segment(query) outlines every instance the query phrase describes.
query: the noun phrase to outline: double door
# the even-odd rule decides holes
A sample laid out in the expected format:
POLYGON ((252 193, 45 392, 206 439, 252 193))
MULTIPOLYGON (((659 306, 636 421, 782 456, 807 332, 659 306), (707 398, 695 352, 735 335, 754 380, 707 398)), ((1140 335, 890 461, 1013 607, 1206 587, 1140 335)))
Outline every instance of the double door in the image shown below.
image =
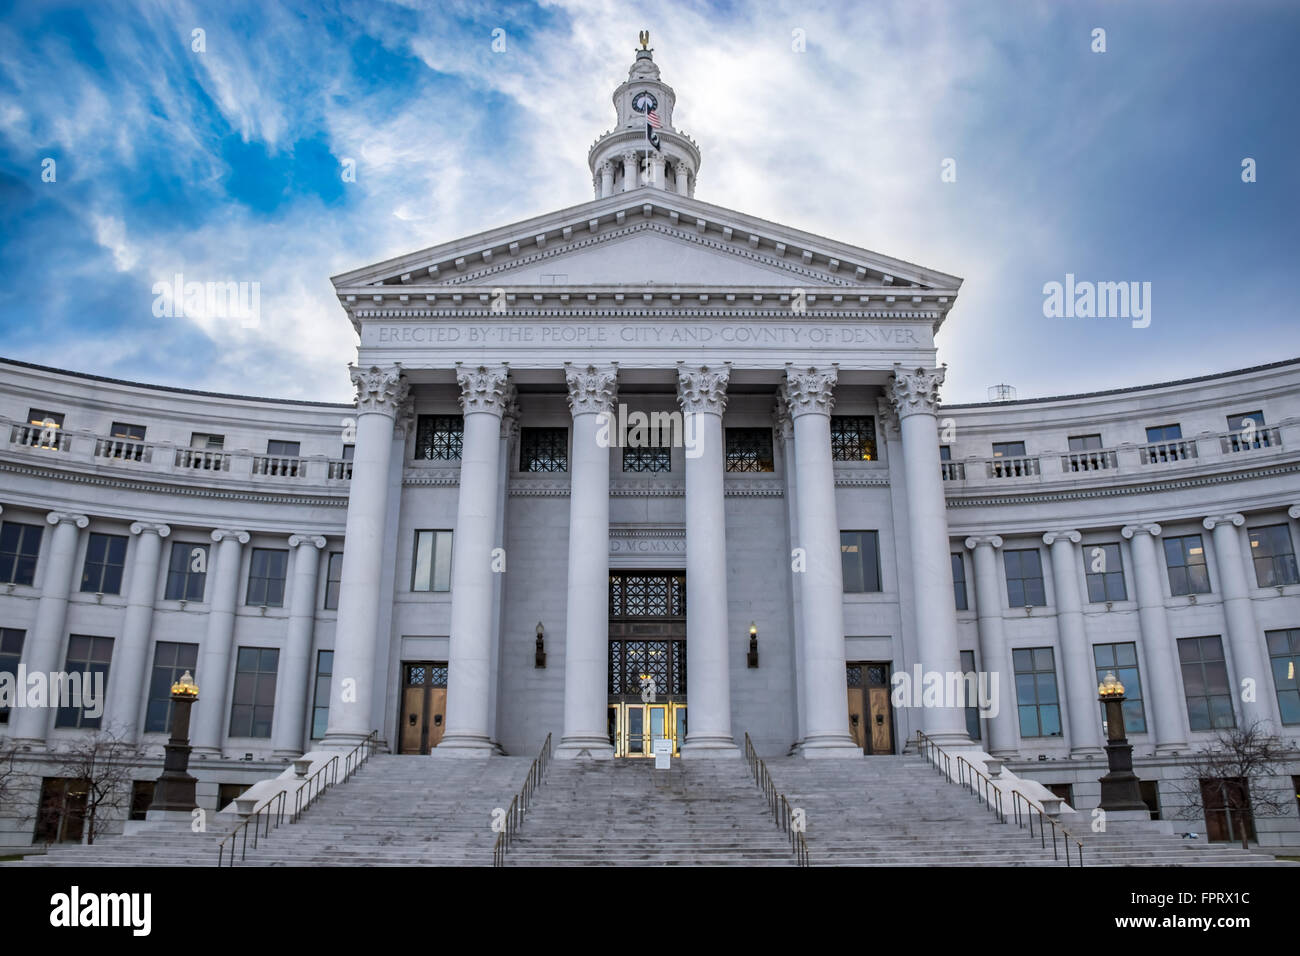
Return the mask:
POLYGON ((403 681, 401 707, 399 713, 399 753, 404 754, 428 754, 443 737, 445 723, 448 665, 444 662, 402 662, 403 681))
POLYGON ((680 744, 685 741, 687 704, 679 702, 647 703, 637 702, 619 702, 608 705, 608 727, 610 743, 614 748, 616 757, 653 757, 654 740, 667 739, 672 742, 673 756, 680 756, 680 744))
POLYGON ((892 708, 890 698, 890 664, 886 662, 856 662, 847 664, 849 730, 854 739, 866 754, 892 754, 894 750, 894 738, 892 708))

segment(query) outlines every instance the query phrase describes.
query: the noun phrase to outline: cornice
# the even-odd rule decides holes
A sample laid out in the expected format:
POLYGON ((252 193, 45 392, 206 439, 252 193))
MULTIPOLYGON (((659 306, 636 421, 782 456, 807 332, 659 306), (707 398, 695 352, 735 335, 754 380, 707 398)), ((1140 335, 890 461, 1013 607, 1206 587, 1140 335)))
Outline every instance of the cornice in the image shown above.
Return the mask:
MULTIPOLYGON (((353 309, 351 314, 358 319, 394 320, 399 319, 491 319, 496 320, 526 318, 553 319, 559 318, 622 319, 641 317, 661 319, 667 316, 694 319, 794 319, 803 323, 812 314, 819 320, 895 320, 901 322, 934 322, 942 313, 926 310, 821 309, 818 300, 804 313, 795 313, 789 307, 730 309, 686 308, 672 302, 660 307, 642 305, 635 308, 511 308, 504 312, 494 312, 489 308, 441 309, 437 308, 353 309)), ((627 298, 684 296, 688 293, 676 293, 659 286, 616 293, 627 298)), ((746 297, 745 291, 717 294, 718 299, 730 294, 733 298, 746 297)), ((565 294, 554 290, 544 294, 557 299, 565 294)), ((584 298, 587 293, 577 293, 584 298)))

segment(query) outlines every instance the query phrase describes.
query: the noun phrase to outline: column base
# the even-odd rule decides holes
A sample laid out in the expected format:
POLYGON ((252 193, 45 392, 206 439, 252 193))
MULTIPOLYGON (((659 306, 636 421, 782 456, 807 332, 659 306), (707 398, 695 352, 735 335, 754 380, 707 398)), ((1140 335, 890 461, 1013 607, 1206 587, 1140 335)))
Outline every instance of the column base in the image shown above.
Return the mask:
POLYGON ((811 734, 805 737, 799 749, 799 756, 808 759, 836 758, 847 759, 861 758, 865 756, 862 747, 858 744, 846 733, 826 733, 824 734, 811 734))
POLYGON ((440 742, 430 752, 429 757, 441 759, 470 758, 486 758, 495 756, 497 749, 492 740, 485 735, 458 733, 444 735, 440 742))
POLYGON ((612 760, 614 756, 614 749, 605 735, 572 735, 561 738, 553 753, 554 759, 571 760, 583 759, 598 760, 612 760))
POLYGON ((734 738, 724 735, 713 735, 703 736, 693 735, 688 732, 686 741, 680 746, 681 759, 718 758, 740 757, 740 750, 735 743, 734 738))
MULTIPOLYGON (((369 735, 369 732, 336 732, 332 733, 327 731, 326 736, 315 749, 350 751, 364 742, 369 735)), ((197 747, 194 752, 199 752, 197 747)))

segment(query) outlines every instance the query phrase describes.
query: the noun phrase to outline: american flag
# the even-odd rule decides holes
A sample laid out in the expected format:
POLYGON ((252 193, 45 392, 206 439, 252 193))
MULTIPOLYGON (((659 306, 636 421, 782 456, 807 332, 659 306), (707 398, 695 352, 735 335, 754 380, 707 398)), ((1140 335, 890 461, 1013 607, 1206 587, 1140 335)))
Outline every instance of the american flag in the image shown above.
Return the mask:
POLYGON ((655 128, 661 128, 661 121, 656 111, 652 109, 647 114, 647 120, 650 125, 655 128))

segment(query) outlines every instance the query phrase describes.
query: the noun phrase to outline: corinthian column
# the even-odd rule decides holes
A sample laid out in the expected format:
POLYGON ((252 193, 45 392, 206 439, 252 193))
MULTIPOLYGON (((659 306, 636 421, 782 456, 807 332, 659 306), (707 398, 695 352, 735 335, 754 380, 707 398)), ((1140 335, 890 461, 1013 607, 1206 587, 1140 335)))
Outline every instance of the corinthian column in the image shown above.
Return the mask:
POLYGON ((1233 513, 1204 518, 1203 526, 1212 531, 1220 581, 1223 592, 1229 651, 1234 667, 1237 684, 1233 694, 1241 706, 1244 728, 1259 722, 1264 733, 1272 733, 1278 728, 1272 705, 1274 699, 1270 685, 1267 657, 1264 653, 1262 635, 1255 618, 1240 540, 1239 530, 1245 523, 1244 515, 1233 513), (1251 680, 1254 693, 1247 700, 1242 687, 1242 680, 1251 680))
POLYGON ((164 524, 136 522, 130 526, 131 534, 139 536, 133 562, 122 636, 111 670, 106 726, 127 741, 134 742, 138 737, 139 717, 148 667, 148 655, 162 545, 162 540, 170 534, 170 528, 164 524))
MULTIPOLYGON (((781 442, 784 469, 788 543, 791 549, 798 545, 799 537, 796 503, 798 499, 798 485, 795 461, 794 424, 783 386, 777 392, 773 413, 776 438, 781 442)), ((801 748, 806 726, 806 695, 802 682, 805 676, 803 625, 802 618, 802 582, 804 575, 792 571, 789 576, 791 589, 790 624, 794 648, 793 695, 796 701, 796 746, 801 748)))
POLYGON ((290 593, 290 606, 285 645, 280 672, 273 734, 274 756, 292 758, 303 754, 308 687, 311 673, 310 661, 314 624, 320 549, 326 546, 326 538, 320 535, 294 534, 287 541, 294 551, 293 578, 290 593))
POLYGON ((1158 523, 1125 526, 1120 530, 1124 538, 1132 540, 1140 629, 1146 666, 1143 679, 1150 685, 1146 692, 1151 699, 1157 753, 1186 751, 1187 737, 1185 712, 1177 678, 1179 663, 1168 627, 1160 567, 1154 542, 1162 530, 1158 523))
POLYGON ((500 451, 501 418, 511 398, 507 367, 500 366, 467 368, 457 366, 457 380, 461 390, 460 402, 465 416, 456 524, 453 537, 451 635, 449 656, 446 731, 439 745, 432 750, 433 756, 491 756, 494 747, 489 730, 493 596, 492 552, 496 539, 498 470, 500 451))
POLYGON ((687 661, 688 727, 686 741, 681 750, 683 756, 738 756, 730 725, 729 664, 729 626, 723 478, 724 454, 722 421, 730 367, 678 367, 678 400, 684 415, 684 433, 695 438, 694 454, 685 459, 687 576, 687 661))
POLYGON ((564 732, 555 756, 612 758, 613 750, 607 736, 608 606, 609 580, 609 437, 617 390, 617 371, 615 365, 575 367, 566 363, 565 371, 573 422, 572 441, 565 654, 564 732), (605 439, 598 437, 603 426, 605 439))
POLYGON ((844 640, 842 559, 836 506, 829 419, 838 372, 833 368, 787 369, 786 381, 781 390, 793 421, 796 483, 797 546, 804 553, 806 570, 800 575, 803 649, 802 659, 805 729, 800 753, 805 757, 860 757, 862 751, 849 734, 844 640))
POLYGON ((613 194, 613 185, 614 171, 612 161, 606 160, 599 167, 600 182, 598 198, 605 198, 613 194))
POLYGON ((632 151, 627 151, 622 154, 624 176, 623 177, 623 191, 631 191, 639 186, 639 177, 638 154, 632 151))
POLYGON ((1086 757, 1103 755, 1095 676, 1095 667, 1083 620, 1080 581, 1074 546, 1082 540, 1077 530, 1050 531, 1042 537, 1049 547, 1057 610, 1058 635, 1064 673, 1071 754, 1086 757))
POLYGON ((378 629, 381 582, 395 419, 409 394, 409 387, 398 366, 349 368, 357 392, 356 433, 345 533, 345 545, 339 596, 327 732, 321 746, 332 749, 352 749, 369 734, 374 701, 374 666, 378 629))
MULTIPOLYGON (((946 518, 946 501, 942 485, 937 424, 938 389, 944 380, 945 368, 906 369, 897 364, 887 391, 900 419, 907 496, 918 654, 923 670, 943 675, 960 672, 955 601, 946 518)), ((941 744, 970 745, 962 706, 925 707, 921 719, 925 733, 941 744)))
POLYGON ((983 667, 990 675, 997 675, 996 696, 991 703, 995 711, 986 721, 988 753, 996 757, 1012 757, 1018 753, 1018 731, 1014 704, 1011 693, 1014 677, 1007 648, 998 573, 996 549, 1002 548, 1003 539, 997 535, 967 537, 965 547, 973 552, 979 640, 983 667))
MULTIPOLYGON (((39 673, 47 675, 60 668, 69 596, 75 579, 75 561, 79 530, 88 526, 89 520, 85 515, 55 511, 48 514, 46 521, 55 528, 45 560, 46 566, 41 582, 41 593, 30 640, 25 643, 21 660, 28 674, 39 673)), ((14 743, 32 747, 43 746, 48 732, 51 707, 16 707, 11 709, 8 734, 14 743)))
POLYGON ((207 629, 195 678, 202 690, 198 705, 191 742, 194 751, 204 755, 221 756, 228 715, 229 672, 233 646, 242 546, 250 541, 250 533, 240 530, 218 529, 211 532, 211 538, 217 545, 209 601, 207 629))

